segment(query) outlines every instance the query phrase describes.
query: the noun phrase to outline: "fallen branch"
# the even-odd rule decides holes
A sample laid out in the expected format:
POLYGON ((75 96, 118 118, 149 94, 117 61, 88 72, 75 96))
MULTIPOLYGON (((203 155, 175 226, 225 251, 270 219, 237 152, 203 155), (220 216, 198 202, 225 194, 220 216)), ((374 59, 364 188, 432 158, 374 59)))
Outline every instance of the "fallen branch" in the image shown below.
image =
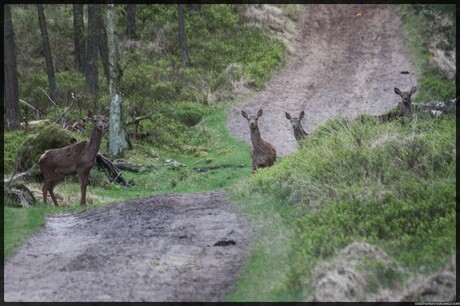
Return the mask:
POLYGON ((45 90, 40 87, 38 87, 39 89, 43 91, 50 101, 56 106, 58 106, 57 103, 54 102, 49 96, 46 92, 45 90))
POLYGON ((6 196, 9 198, 5 201, 7 205, 14 206, 26 207, 31 207, 35 205, 36 201, 35 197, 34 197, 32 192, 25 186, 20 184, 9 187, 5 186, 6 187, 4 191, 6 196))
POLYGON ((104 169, 110 181, 122 186, 129 186, 122 174, 122 172, 110 161, 106 158, 100 153, 97 153, 96 158, 96 162, 99 167, 104 169))
POLYGON ((162 164, 158 164, 144 165, 121 162, 114 163, 112 164, 118 168, 118 169, 137 173, 145 169, 161 167, 168 166, 174 166, 185 167, 186 165, 174 160, 167 160, 162 164))
POLYGON ((140 116, 133 119, 133 120, 127 123, 127 125, 137 124, 141 121, 146 119, 150 119, 150 116, 140 116))
POLYGON ((67 109, 68 110, 65 110, 63 114, 61 114, 60 118, 56 120, 56 121, 52 123, 55 124, 62 120, 62 119, 72 107, 76 99, 75 98, 73 92, 72 95, 72 101, 70 105, 67 109))
POLYGON ((144 116, 140 116, 136 117, 131 121, 128 123, 127 124, 128 126, 134 124, 135 126, 135 130, 134 137, 137 138, 141 138, 137 136, 145 136, 143 137, 149 136, 147 133, 143 134, 141 133, 140 135, 138 132, 139 125, 141 121, 147 119, 151 119, 150 116, 146 116, 146 115, 144 116))
POLYGON ((35 119, 40 119, 42 115, 41 111, 37 108, 33 106, 25 101, 21 99, 18 101, 26 107, 30 109, 34 114, 35 119))
POLYGON ((206 172, 212 170, 227 168, 242 168, 247 167, 243 164, 236 165, 234 164, 223 164, 225 165, 212 166, 208 167, 192 168, 198 172, 206 172))

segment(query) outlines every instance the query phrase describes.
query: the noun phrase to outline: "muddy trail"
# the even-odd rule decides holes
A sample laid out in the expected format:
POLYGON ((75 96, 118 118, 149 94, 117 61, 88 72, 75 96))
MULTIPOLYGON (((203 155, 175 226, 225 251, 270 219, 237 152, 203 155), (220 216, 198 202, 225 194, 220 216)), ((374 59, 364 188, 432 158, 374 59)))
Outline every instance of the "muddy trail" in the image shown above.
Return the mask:
MULTIPOLYGON (((251 229, 237 213, 234 205, 226 200, 223 191, 193 194, 171 194, 133 200, 102 207, 90 208, 81 212, 49 216, 44 227, 24 244, 4 265, 4 301, 48 302, 54 301, 222 301, 235 284, 250 248, 251 229)), ((393 93, 393 86, 406 90, 415 84, 416 77, 395 5, 360 5, 304 5, 298 21, 294 55, 285 68, 278 72, 265 88, 234 108, 229 115, 228 128, 236 138, 250 142, 248 124, 241 114, 241 109, 253 114, 261 107, 265 112, 259 121, 262 136, 274 144, 280 156, 284 156, 296 150, 297 144, 284 111, 296 116, 304 109, 303 127, 309 132, 328 119, 339 115, 352 116, 359 113, 380 114, 397 105, 400 98, 393 93)))
POLYGON ((255 115, 259 109, 263 109, 263 114, 259 121, 259 127, 262 137, 274 145, 279 156, 284 156, 296 150, 297 144, 291 127, 284 114, 285 110, 295 117, 303 110, 305 114, 302 124, 307 133, 311 133, 316 127, 331 118, 339 116, 353 117, 360 113, 365 113, 374 115, 381 114, 396 106, 400 99, 394 92, 394 86, 406 91, 416 84, 416 75, 406 40, 403 33, 403 26, 398 16, 396 5, 354 4, 333 5, 329 4, 319 5, 304 5, 297 26, 297 39, 295 43, 295 52, 286 67, 276 74, 264 90, 257 93, 247 100, 235 106, 230 112, 227 125, 233 136, 250 144, 250 136, 247 122, 241 115, 242 110, 255 115))
POLYGON ((171 194, 133 200, 108 206, 89 209, 81 212, 55 215, 48 217, 45 227, 33 237, 4 265, 4 301, 48 302, 53 301, 82 302, 113 301, 220 301, 233 287, 248 250, 248 235, 250 231, 241 218, 235 214, 232 204, 226 201, 222 191, 194 194, 171 194))

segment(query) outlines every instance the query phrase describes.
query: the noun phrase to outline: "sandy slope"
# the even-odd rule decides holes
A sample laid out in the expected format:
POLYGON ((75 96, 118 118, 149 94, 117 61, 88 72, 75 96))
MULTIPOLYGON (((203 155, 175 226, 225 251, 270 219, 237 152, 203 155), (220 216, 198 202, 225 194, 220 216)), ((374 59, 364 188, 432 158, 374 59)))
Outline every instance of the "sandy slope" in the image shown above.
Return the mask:
POLYGON ((402 24, 397 13, 397 5, 352 4, 334 5, 327 4, 319 5, 305 5, 298 24, 298 35, 295 55, 289 62, 269 83, 266 88, 239 104, 231 110, 228 120, 228 128, 235 137, 250 143, 250 136, 247 122, 241 115, 241 109, 254 114, 261 108, 265 111, 259 122, 262 137, 273 143, 279 156, 284 156, 296 150, 297 146, 289 121, 285 118, 284 111, 297 115, 304 109, 306 115, 302 125, 308 133, 328 119, 338 116, 353 116, 360 113, 380 114, 396 106, 400 99, 394 92, 394 86, 406 91, 416 84, 416 74, 404 35, 402 24), (400 74, 406 70, 409 74, 400 74))

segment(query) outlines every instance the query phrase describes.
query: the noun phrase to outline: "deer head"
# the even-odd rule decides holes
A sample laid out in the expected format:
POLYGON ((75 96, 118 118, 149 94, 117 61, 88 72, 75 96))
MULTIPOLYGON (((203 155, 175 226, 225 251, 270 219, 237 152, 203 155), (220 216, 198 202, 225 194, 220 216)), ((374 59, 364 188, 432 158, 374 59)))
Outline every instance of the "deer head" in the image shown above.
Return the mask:
POLYGON ((258 119, 263 113, 262 109, 260 109, 256 115, 247 116, 249 115, 244 111, 242 111, 242 116, 248 120, 249 127, 254 130, 258 128, 258 119))
POLYGON ((416 92, 417 88, 416 86, 413 86, 409 92, 403 92, 399 89, 395 87, 394 89, 395 93, 401 97, 404 104, 409 105, 411 104, 411 96, 416 92))
POLYGON ((94 123, 95 128, 99 131, 101 131, 107 128, 108 117, 107 113, 103 115, 93 115, 93 113, 92 112, 88 110, 87 115, 90 120, 94 123))
POLYGON ((301 126, 301 120, 304 118, 305 114, 303 110, 299 115, 299 117, 292 117, 289 113, 285 112, 286 118, 291 121, 290 122, 292 126, 294 129, 300 126, 301 126))

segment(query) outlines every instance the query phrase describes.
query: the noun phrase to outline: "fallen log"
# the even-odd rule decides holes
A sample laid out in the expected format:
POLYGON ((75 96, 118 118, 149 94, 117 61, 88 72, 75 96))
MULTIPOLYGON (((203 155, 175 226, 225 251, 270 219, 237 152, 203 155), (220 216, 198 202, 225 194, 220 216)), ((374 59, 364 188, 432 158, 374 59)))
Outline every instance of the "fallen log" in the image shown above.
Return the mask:
POLYGON ((109 178, 109 181, 125 187, 130 185, 125 179, 123 176, 121 171, 109 160, 100 153, 97 153, 96 158, 96 164, 97 164, 99 168, 101 168, 105 170, 106 174, 109 178))
POLYGON ((136 138, 145 137, 149 136, 148 133, 139 133, 138 131, 139 125, 141 121, 147 119, 151 119, 150 116, 144 115, 146 116, 140 116, 136 117, 131 121, 127 123, 128 126, 133 124, 135 125, 135 129, 134 136, 136 138), (141 137, 138 137, 139 136, 141 137))
POLYGON ((242 168, 247 167, 243 164, 236 165, 234 164, 223 164, 225 165, 212 166, 208 167, 204 167, 192 168, 198 172, 206 172, 212 170, 227 168, 242 168))
POLYGON ((128 163, 124 162, 118 162, 113 164, 118 168, 118 169, 133 172, 139 172, 145 169, 155 168, 159 167, 168 166, 172 166, 185 167, 186 165, 174 160, 170 160, 168 159, 162 164, 155 164, 145 165, 128 163))
POLYGON ((18 207, 22 207, 26 208, 34 206, 36 202, 36 200, 32 192, 25 186, 21 184, 16 184, 9 186, 6 185, 4 191, 5 205, 9 206, 18 207))

